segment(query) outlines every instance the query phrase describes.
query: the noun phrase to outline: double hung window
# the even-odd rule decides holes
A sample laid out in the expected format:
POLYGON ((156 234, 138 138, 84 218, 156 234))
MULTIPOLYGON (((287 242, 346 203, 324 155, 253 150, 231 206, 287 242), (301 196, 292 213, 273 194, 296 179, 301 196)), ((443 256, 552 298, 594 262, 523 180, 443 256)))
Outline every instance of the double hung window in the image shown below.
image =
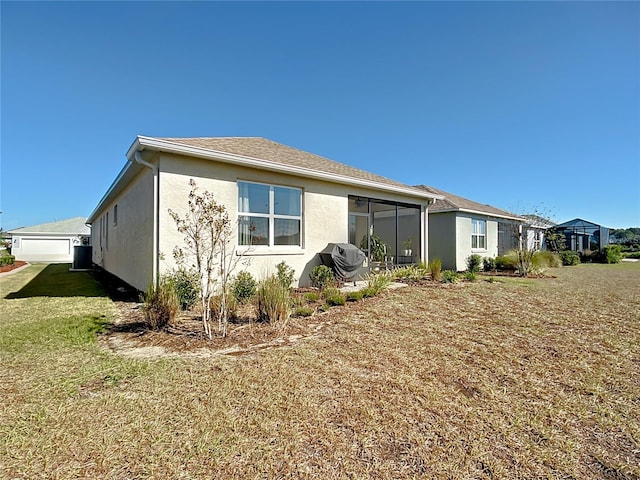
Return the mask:
POLYGON ((484 220, 472 219, 472 226, 471 245, 472 249, 486 249, 486 221, 484 220))
POLYGON ((296 188, 250 182, 238 182, 238 244, 244 246, 302 246, 302 237, 301 233, 302 221, 302 189, 296 188))

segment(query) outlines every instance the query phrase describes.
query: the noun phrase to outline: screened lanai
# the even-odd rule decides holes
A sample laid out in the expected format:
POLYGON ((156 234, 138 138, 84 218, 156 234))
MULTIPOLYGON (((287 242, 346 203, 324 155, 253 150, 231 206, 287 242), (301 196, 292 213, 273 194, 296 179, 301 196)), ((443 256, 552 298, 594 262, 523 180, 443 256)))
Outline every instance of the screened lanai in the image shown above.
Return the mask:
POLYGON ((367 258, 367 267, 377 267, 381 266, 387 268, 397 265, 411 264, 420 261, 422 240, 421 231, 421 209, 419 205, 408 204, 362 197, 349 196, 349 243, 359 247, 365 254, 367 258))
POLYGON ((557 231, 565 234, 566 247, 572 251, 583 252, 587 250, 596 251, 601 249, 605 246, 609 244, 609 229, 600 225, 577 218, 552 227, 557 231))

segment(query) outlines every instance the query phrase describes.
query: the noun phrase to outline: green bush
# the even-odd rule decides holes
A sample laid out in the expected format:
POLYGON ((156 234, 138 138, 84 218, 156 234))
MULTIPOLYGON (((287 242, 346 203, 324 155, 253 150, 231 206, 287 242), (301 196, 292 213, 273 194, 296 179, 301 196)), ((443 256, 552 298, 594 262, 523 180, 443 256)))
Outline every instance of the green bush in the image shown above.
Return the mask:
POLYGON ((563 266, 572 266, 580 264, 580 257, 577 252, 571 251, 561 251, 560 254, 561 261, 563 266))
POLYGON ((603 247, 600 251, 595 254, 595 260, 601 263, 605 263, 610 264, 619 263, 622 259, 622 251, 620 245, 615 245, 611 244, 603 247))
POLYGON ((629 253, 623 254, 623 257, 626 258, 636 259, 640 259, 640 252, 633 252, 629 253))
POLYGON ((312 271, 309 275, 311 281, 311 285, 321 290, 323 290, 329 286, 333 282, 334 278, 332 270, 327 266, 323 265, 319 265, 314 267, 312 271))
POLYGON ((294 278, 295 270, 291 267, 286 264, 287 263, 283 261, 276 266, 277 272, 277 277, 279 282, 285 287, 290 289, 292 286, 294 278))
POLYGON ((562 260, 559 254, 554 252, 546 251, 536 251, 533 255, 532 262, 534 270, 542 270, 546 268, 556 268, 562 266, 562 260))
POLYGON ((430 263, 429 261, 428 269, 431 274, 433 280, 436 281, 440 281, 442 278, 442 264, 441 259, 437 258, 434 258, 430 263))
POLYGON ((465 273, 465 278, 467 281, 474 282, 477 280, 477 273, 472 271, 469 271, 465 273))
POLYGON ((327 304, 331 306, 338 306, 346 304, 346 299, 345 295, 340 292, 337 288, 328 288, 323 291, 323 296, 327 304))
POLYGON ((442 282, 445 283, 457 283, 459 279, 459 275, 456 271, 450 270, 446 270, 442 272, 442 282))
POLYGON ((257 287, 257 282, 251 273, 247 271, 240 271, 231 284, 231 290, 236 300, 241 303, 244 303, 251 299, 255 296, 257 287))
POLYGON ((505 255, 500 255, 495 258, 495 264, 496 270, 516 270, 518 262, 517 261, 517 257, 509 252, 505 255))
POLYGON ((483 267, 484 271, 495 271, 496 269, 496 264, 495 259, 489 257, 485 257, 484 259, 483 257, 483 267))
POLYGON ((198 300, 200 291, 198 274, 196 272, 188 271, 184 269, 180 269, 165 277, 167 282, 172 286, 177 296, 179 304, 182 310, 187 310, 194 306, 198 300))
POLYGON ((4 255, 0 256, 0 267, 7 265, 13 265, 15 262, 15 256, 11 255, 4 255))
POLYGON ((143 296, 143 304, 142 308, 144 315, 146 326, 153 330, 160 330, 172 323, 180 307, 178 297, 172 284, 166 279, 162 279, 155 289, 151 284, 143 296))
POLYGON ((348 292, 346 297, 347 301, 352 302, 358 301, 362 299, 364 295, 362 291, 360 290, 356 291, 348 292))
POLYGON ((480 271, 482 264, 482 257, 477 254, 473 254, 466 258, 467 271, 473 273, 477 273, 480 271))
POLYGON ((286 324, 290 315, 290 289, 284 286, 275 275, 273 275, 263 280, 258 284, 256 296, 256 313, 258 321, 272 324, 283 328, 286 324))
POLYGON ((314 292, 307 292, 303 294, 303 297, 309 302, 315 302, 319 300, 319 296, 318 293, 314 292))

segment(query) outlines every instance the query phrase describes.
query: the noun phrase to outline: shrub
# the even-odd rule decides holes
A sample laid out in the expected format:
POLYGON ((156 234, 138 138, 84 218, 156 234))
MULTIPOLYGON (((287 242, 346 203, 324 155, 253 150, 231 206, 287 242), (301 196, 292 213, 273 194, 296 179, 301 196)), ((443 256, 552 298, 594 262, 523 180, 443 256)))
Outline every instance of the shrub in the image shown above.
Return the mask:
POLYGON ((596 261, 609 264, 618 263, 622 260, 622 251, 620 245, 605 245, 595 256, 596 261))
POLYGON ((256 312, 258 321, 272 324, 284 328, 290 316, 290 290, 281 283, 275 275, 273 275, 263 280, 258 284, 256 296, 256 312))
POLYGON ((466 258, 467 271, 471 273, 476 273, 480 271, 482 264, 482 257, 477 254, 473 254, 466 258))
MULTIPOLYGON (((226 297, 227 320, 233 320, 237 319, 238 315, 237 316, 238 301, 234 294, 227 294, 226 297)), ((211 297, 210 302, 210 309, 213 317, 220 319, 222 306, 222 295, 218 294, 211 297)))
POLYGON ((513 253, 509 252, 505 255, 500 255, 495 258, 495 266, 497 270, 517 270, 517 256, 512 254, 513 253))
POLYGON ((240 271, 237 275, 231 285, 231 290, 236 300, 241 303, 245 303, 256 295, 257 282, 251 273, 247 271, 240 271))
POLYGON ((571 251, 561 251, 560 254, 562 265, 567 266, 572 266, 580 264, 580 257, 577 252, 571 251))
POLYGON ((640 252, 633 252, 624 254, 623 255, 624 258, 636 259, 640 259, 640 252))
POLYGON ((314 292, 307 292, 302 296, 309 302, 315 302, 319 300, 319 296, 318 293, 314 292))
POLYGON ((442 272, 442 281, 445 283, 457 283, 459 279, 459 275, 456 271, 450 270, 446 270, 442 272))
POLYGON ((199 293, 200 291, 198 273, 181 268, 165 277, 167 283, 171 285, 177 296, 179 305, 182 310, 187 310, 194 306, 199 299, 199 293))
POLYGON ((328 267, 324 265, 319 265, 314 267, 312 271, 309 275, 311 281, 311 285, 321 290, 323 290, 329 286, 333 282, 334 278, 332 270, 328 267))
POLYGON ((436 281, 440 281, 442 278, 442 264, 440 259, 439 258, 435 258, 428 264, 428 269, 431 274, 433 280, 436 281))
POLYGON ((532 262, 534 270, 542 270, 546 268, 556 268, 562 266, 562 261, 559 254, 554 252, 546 251, 536 251, 533 255, 532 262))
POLYGON ((147 327, 153 330, 159 330, 164 328, 171 323, 172 323, 180 307, 178 297, 172 284, 165 278, 162 278, 157 287, 149 286, 143 297, 144 302, 142 309, 144 313, 145 323, 147 327))
POLYGON ((282 261, 276 266, 277 272, 277 278, 280 283, 286 288, 290 289, 293 283, 295 271, 293 268, 286 264, 286 262, 282 261))
POLYGON ((11 255, 2 255, 4 256, 0 256, 0 267, 2 266, 9 265, 13 265, 15 262, 15 256, 11 255))
POLYGON ((346 299, 345 295, 340 292, 337 288, 328 288, 323 291, 323 296, 327 304, 331 306, 338 306, 346 304, 346 299))
POLYGON ((352 302, 361 300, 364 296, 364 294, 362 290, 358 290, 360 291, 356 291, 348 292, 346 297, 347 301, 352 302))
POLYGON ((471 282, 475 282, 477 279, 477 273, 473 271, 470 271, 465 273, 465 279, 471 282))
POLYGON ((485 257, 484 259, 483 257, 483 267, 484 271, 495 271, 496 269, 496 264, 495 259, 489 257, 485 257))
POLYGON ((313 315, 314 313, 314 309, 308 306, 300 306, 294 309, 293 316, 300 317, 308 317, 313 315))

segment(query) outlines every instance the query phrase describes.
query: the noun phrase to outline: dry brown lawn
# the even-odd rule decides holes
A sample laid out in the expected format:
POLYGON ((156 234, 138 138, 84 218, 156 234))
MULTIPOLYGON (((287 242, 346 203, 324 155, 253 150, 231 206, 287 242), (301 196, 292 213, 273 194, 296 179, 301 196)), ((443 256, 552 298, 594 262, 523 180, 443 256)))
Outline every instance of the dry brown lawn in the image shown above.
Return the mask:
MULTIPOLYGON (((96 341, 96 331, 115 317, 115 308, 108 298, 50 297, 0 299, 0 472, 2 478, 206 479, 213 478, 315 478, 394 479, 398 478, 505 479, 571 478, 639 479, 640 470, 640 263, 613 265, 583 265, 550 271, 556 277, 526 280, 508 279, 451 285, 411 286, 339 308, 307 321, 326 325, 318 334, 283 348, 265 349, 249 355, 147 359, 125 358, 96 341)), ((0 282, 2 297, 33 277, 32 267, 0 282)))

